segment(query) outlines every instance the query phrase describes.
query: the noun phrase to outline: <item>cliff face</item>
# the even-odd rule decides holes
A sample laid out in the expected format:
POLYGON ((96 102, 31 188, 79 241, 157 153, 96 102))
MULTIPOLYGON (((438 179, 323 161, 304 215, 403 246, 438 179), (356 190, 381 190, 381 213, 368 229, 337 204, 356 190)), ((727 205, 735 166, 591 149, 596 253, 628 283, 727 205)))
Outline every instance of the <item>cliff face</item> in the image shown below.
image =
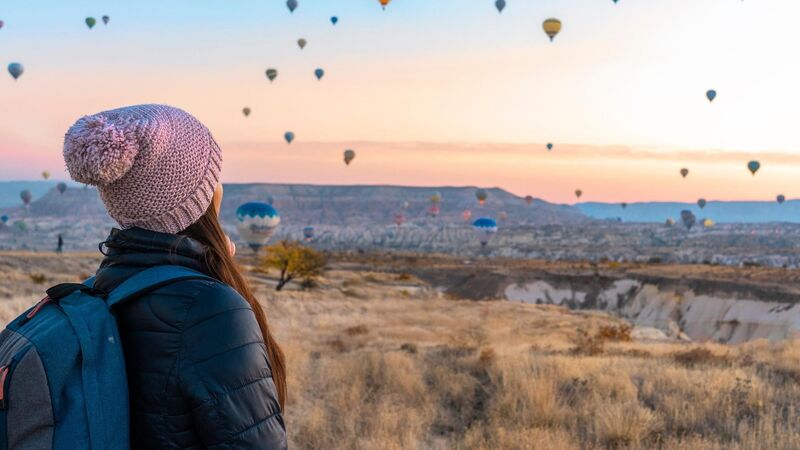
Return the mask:
POLYGON ((691 289, 680 289, 651 280, 645 282, 633 279, 619 279, 607 288, 599 291, 566 288, 540 280, 530 282, 509 284, 503 291, 504 297, 510 300, 531 303, 560 304, 576 308, 599 309, 619 314, 639 326, 658 328, 671 337, 701 341, 711 341, 735 344, 757 339, 767 339, 773 341, 800 337, 800 306, 796 303, 786 303, 770 297, 744 297, 721 290, 715 293, 698 293, 691 289))
POLYGON ((539 267, 527 268, 485 264, 468 265, 420 269, 412 273, 454 297, 473 299, 502 299, 527 303, 560 305, 575 309, 605 311, 624 317, 637 326, 661 330, 667 337, 696 341, 710 341, 735 344, 757 339, 780 340, 800 337, 800 293, 788 270, 772 269, 755 270, 696 266, 655 266, 599 271, 577 266, 547 269, 548 263, 538 263, 539 267))

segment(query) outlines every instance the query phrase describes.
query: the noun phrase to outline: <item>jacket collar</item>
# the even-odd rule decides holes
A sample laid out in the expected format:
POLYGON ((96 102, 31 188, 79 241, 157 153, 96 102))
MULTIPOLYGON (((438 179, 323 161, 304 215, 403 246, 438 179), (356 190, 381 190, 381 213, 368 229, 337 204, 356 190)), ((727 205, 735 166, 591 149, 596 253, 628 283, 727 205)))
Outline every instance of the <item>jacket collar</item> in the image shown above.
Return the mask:
POLYGON ((107 239, 100 244, 100 250, 105 256, 96 275, 95 287, 102 290, 109 291, 126 279, 144 269, 159 265, 181 265, 207 274, 204 260, 205 246, 196 240, 185 236, 157 232, 138 228, 118 229, 114 228, 107 239))

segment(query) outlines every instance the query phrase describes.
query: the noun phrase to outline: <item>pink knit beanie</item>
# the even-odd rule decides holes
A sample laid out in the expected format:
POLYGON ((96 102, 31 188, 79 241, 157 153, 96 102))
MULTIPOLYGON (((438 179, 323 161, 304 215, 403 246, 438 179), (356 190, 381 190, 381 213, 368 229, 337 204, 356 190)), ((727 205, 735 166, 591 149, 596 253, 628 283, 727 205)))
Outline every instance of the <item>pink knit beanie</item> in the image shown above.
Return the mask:
POLYGON ((66 132, 63 153, 69 174, 76 181, 97 186, 101 197, 110 214, 123 228, 138 227, 154 231, 174 234, 182 231, 202 216, 210 205, 221 171, 221 150, 206 127, 191 115, 179 109, 163 105, 137 105, 102 112, 81 118, 66 132))

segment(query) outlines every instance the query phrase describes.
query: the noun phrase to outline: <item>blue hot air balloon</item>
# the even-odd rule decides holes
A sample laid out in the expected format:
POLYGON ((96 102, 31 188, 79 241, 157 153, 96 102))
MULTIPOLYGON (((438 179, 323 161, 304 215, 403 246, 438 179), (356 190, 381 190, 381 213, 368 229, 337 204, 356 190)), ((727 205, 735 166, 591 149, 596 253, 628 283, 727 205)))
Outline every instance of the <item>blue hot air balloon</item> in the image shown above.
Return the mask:
POLYGON ((307 226, 303 228, 303 234, 305 241, 309 242, 313 240, 314 236, 314 227, 310 226, 307 226))
POLYGON ((335 26, 338 22, 339 20, 337 16, 333 16, 330 18, 331 24, 335 26))
POLYGON ((709 101, 709 102, 713 102, 717 95, 717 93, 716 91, 712 89, 707 91, 706 95, 709 101))
POLYGON ((315 75, 318 80, 321 80, 323 77, 325 73, 323 69, 321 68, 317 68, 314 72, 315 75))
POLYGON ((1 217, 0 215, 0 221, 4 224, 6 224, 8 222, 9 218, 10 217, 6 215, 2 215, 1 217))
POLYGON ((473 222, 473 228, 482 246, 486 246, 491 238, 498 230, 498 225, 494 219, 483 217, 485 218, 480 218, 473 222))
POLYGON ((22 64, 14 62, 15 63, 10 63, 8 66, 8 71, 15 80, 16 80, 23 74, 24 70, 24 68, 22 64))
POLYGON ((286 4, 291 13, 293 13, 295 9, 296 9, 298 5, 298 1, 296 0, 287 0, 286 4))
POLYGON ((552 143, 548 143, 547 146, 547 150, 550 151, 553 149, 553 145, 552 143))
POLYGON ((257 202, 250 202, 242 205, 236 210, 237 226, 238 232, 254 252, 258 252, 259 248, 266 244, 274 231, 278 226, 280 222, 280 215, 272 206, 265 203, 257 202))
POLYGON ((287 143, 291 144, 295 137, 295 135, 293 132, 289 131, 287 131, 284 135, 284 137, 287 143))
POLYGON ((506 6, 506 1, 504 0, 496 0, 495 5, 498 11, 498 12, 502 13, 503 10, 506 6))
POLYGON ((752 175, 755 175, 756 173, 760 168, 760 164, 758 161, 754 160, 749 162, 748 162, 747 166, 752 175))

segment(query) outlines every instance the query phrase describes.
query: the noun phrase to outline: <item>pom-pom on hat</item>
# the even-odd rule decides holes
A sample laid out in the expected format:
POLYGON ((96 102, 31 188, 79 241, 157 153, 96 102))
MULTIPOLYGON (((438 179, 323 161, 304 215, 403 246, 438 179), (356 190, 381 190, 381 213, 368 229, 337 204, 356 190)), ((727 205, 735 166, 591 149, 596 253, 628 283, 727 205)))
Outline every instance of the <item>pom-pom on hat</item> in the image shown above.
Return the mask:
POLYGON ((79 182, 96 186, 109 213, 123 228, 138 227, 155 231, 174 234, 182 231, 202 216, 210 205, 221 171, 221 150, 206 127, 191 115, 179 109, 163 105, 137 105, 102 112, 81 118, 66 132, 63 153, 67 168, 72 178, 79 182))

